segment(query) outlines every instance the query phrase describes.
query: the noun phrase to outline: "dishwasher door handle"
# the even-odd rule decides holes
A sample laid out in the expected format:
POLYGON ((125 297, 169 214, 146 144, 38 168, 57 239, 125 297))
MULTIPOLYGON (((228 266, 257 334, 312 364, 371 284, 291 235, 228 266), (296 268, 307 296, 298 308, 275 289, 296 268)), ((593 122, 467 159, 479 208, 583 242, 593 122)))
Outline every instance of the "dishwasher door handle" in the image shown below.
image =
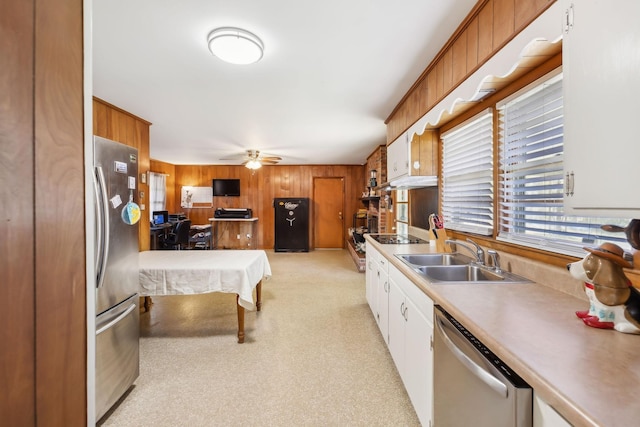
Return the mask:
POLYGON ((508 398, 508 387, 500 380, 477 364, 455 345, 446 332, 444 323, 441 317, 436 317, 436 326, 442 337, 444 342, 447 347, 459 361, 477 377, 503 398, 508 398))

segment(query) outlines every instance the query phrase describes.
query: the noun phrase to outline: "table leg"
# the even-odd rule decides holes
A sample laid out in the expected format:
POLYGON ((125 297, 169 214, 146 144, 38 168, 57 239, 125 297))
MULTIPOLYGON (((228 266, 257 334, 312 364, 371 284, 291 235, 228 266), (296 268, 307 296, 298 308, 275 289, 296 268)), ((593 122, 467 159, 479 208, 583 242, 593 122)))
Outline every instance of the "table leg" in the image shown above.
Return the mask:
POLYGON ((212 249, 218 249, 219 241, 219 234, 218 236, 219 230, 219 223, 220 222, 216 221, 213 224, 212 236, 211 239, 212 239, 211 243, 212 249), (214 247, 214 243, 215 241, 215 245, 214 247))
POLYGON ((244 317, 245 309, 239 303, 239 295, 237 295, 237 306, 238 328, 238 343, 244 343, 245 334, 244 331, 244 317))
POLYGON ((256 287, 256 300, 257 298, 256 306, 258 312, 259 310, 260 312, 262 303, 261 298, 261 293, 262 281, 259 281, 256 287))
POLYGON ((147 312, 148 312, 150 308, 150 307, 153 303, 151 297, 149 296, 145 296, 143 305, 146 313, 147 312))

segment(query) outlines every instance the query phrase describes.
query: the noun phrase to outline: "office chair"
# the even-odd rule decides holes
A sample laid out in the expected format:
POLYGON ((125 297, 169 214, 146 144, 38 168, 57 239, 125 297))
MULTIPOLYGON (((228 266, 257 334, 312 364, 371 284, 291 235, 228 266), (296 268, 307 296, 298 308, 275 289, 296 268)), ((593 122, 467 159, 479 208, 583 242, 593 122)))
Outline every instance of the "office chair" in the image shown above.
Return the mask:
POLYGON ((163 249, 175 249, 180 250, 189 246, 189 233, 191 225, 191 220, 183 220, 176 224, 173 232, 169 233, 162 243, 163 249))

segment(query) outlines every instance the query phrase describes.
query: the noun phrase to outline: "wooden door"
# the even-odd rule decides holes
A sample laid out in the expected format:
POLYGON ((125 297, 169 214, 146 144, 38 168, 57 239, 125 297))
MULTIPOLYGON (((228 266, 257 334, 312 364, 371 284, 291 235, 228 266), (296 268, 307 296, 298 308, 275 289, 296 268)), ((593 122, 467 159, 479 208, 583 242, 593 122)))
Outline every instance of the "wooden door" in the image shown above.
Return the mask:
POLYGON ((344 248, 345 233, 344 222, 344 177, 334 177, 332 178, 314 178, 313 193, 314 219, 314 247, 317 249, 323 249, 344 248))

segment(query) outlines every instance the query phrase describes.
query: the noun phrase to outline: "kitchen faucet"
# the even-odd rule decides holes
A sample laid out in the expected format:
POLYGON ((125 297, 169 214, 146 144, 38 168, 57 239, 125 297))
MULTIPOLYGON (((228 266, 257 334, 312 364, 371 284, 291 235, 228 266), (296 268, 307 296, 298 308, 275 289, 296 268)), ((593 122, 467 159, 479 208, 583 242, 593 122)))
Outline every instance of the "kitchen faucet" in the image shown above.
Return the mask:
MULTIPOLYGON (((484 265, 485 255, 484 250, 475 242, 468 238, 466 239, 469 244, 464 242, 453 239, 453 240, 449 239, 444 242, 447 243, 452 243, 460 246, 465 248, 470 251, 475 255, 477 264, 484 265)), ((457 250, 457 245, 455 249, 457 250)))
POLYGON ((492 261, 493 268, 496 273, 501 273, 502 271, 500 265, 500 259, 499 255, 496 250, 489 249, 487 252, 490 257, 491 257, 492 261))

